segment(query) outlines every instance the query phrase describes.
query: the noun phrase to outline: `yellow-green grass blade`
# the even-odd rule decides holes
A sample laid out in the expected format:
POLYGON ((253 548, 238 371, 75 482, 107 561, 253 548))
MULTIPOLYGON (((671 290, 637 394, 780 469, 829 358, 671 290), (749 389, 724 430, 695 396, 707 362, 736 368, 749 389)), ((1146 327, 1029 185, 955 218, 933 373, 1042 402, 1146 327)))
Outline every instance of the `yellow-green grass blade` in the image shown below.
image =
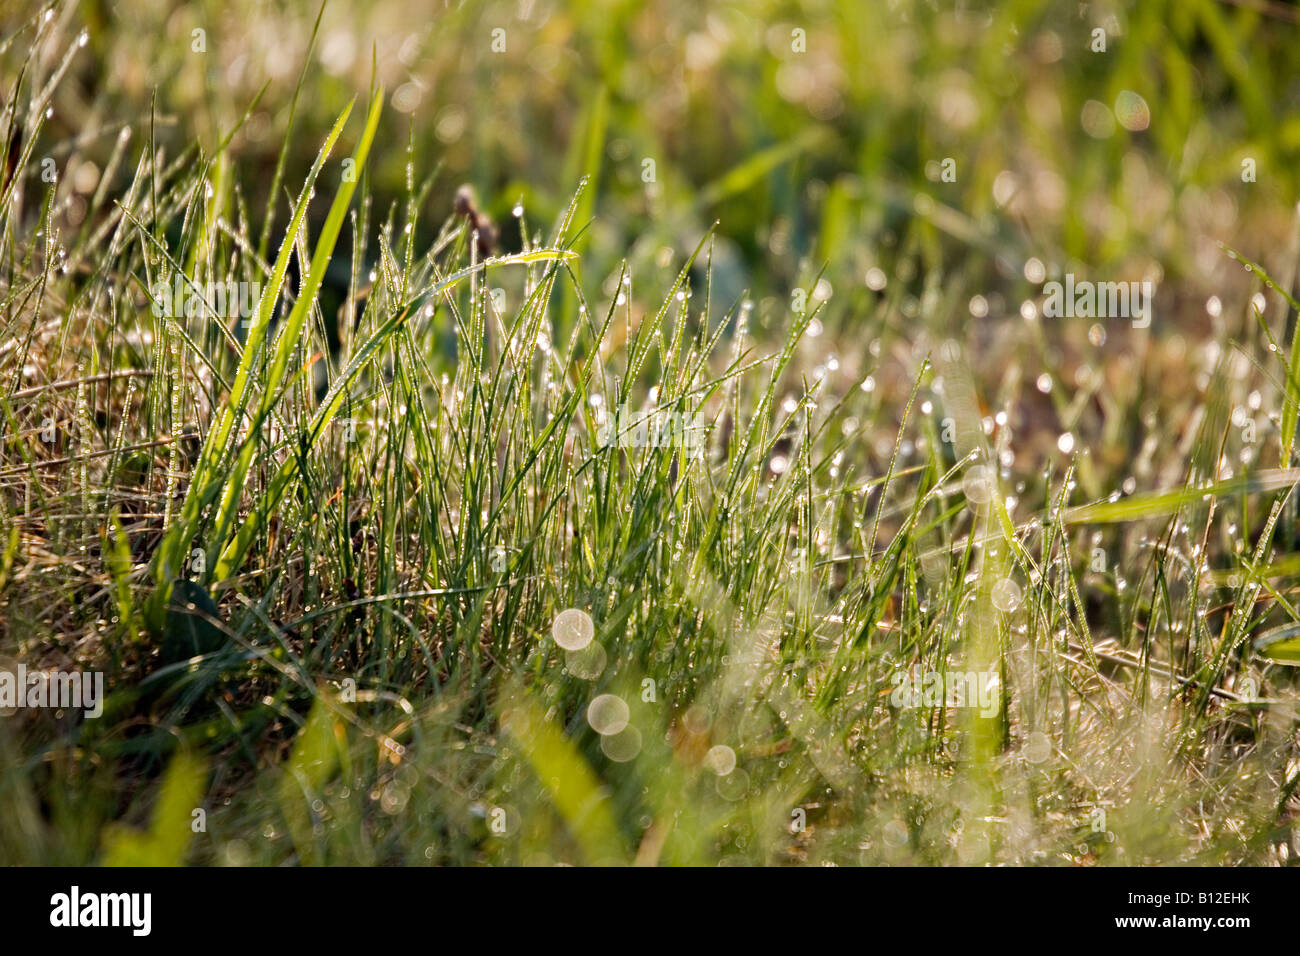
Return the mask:
POLYGON ((180 569, 182 556, 188 552, 202 509, 226 482, 219 464, 226 451, 236 421, 242 415, 247 402, 254 362, 266 337, 272 315, 284 284, 296 238, 305 218, 308 196, 351 111, 350 103, 339 116, 308 174, 283 240, 271 277, 264 291, 249 331, 230 393, 204 443, 178 518, 168 530, 155 558, 155 576, 158 586, 150 608, 150 621, 156 626, 161 623, 162 612, 170 598, 171 582, 180 569))
MULTIPOLYGON (((356 351, 351 362, 339 375, 314 416, 306 434, 303 451, 311 448, 345 403, 349 387, 392 333, 427 301, 435 300, 455 284, 489 265, 524 264, 571 258, 576 254, 568 251, 539 250, 480 263, 452 274, 408 306, 396 312, 376 330, 356 351)), ((237 570, 245 554, 285 494, 301 468, 302 460, 300 454, 291 454, 284 461, 260 498, 258 507, 232 537, 220 554, 213 571, 212 580, 224 581, 237 570)))

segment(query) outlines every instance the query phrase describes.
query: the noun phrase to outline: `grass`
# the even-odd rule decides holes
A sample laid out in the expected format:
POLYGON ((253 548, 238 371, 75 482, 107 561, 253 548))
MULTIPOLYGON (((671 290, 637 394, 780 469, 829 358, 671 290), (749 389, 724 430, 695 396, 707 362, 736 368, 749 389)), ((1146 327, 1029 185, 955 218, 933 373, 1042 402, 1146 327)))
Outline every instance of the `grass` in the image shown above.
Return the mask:
POLYGON ((428 28, 394 32, 403 5, 375 4, 364 23, 348 4, 182 8, 166 22, 89 3, 35 7, 0 30, 8 169, 0 200, 0 653, 13 664, 106 673, 104 715, 28 709, 0 719, 0 862, 81 864, 1289 864, 1295 859, 1299 537, 1295 438, 1300 389, 1293 302, 1297 126, 1277 117, 1295 24, 1208 0, 1102 9, 1020 0, 961 15, 920 4, 545 5, 529 15, 491 5, 431 13, 428 28), (1160 281, 1153 325, 1041 317, 1039 273, 1160 281), (210 305, 159 316, 160 288, 194 290, 231 282, 258 289, 247 323, 210 305), (451 197, 466 180, 499 226, 500 245, 485 256, 451 197), (702 446, 634 441, 650 406, 698 426, 702 446), (923 692, 933 675, 976 674, 990 706, 956 707, 923 692), (1110 36, 1105 55, 1087 48, 1094 24, 1110 36), (157 75, 90 68, 152 62, 157 75), (911 676, 922 682, 916 707, 897 694, 911 676), (1258 162, 1259 182, 1241 181, 1242 158, 1258 162), (955 154, 956 183, 937 172, 955 154))

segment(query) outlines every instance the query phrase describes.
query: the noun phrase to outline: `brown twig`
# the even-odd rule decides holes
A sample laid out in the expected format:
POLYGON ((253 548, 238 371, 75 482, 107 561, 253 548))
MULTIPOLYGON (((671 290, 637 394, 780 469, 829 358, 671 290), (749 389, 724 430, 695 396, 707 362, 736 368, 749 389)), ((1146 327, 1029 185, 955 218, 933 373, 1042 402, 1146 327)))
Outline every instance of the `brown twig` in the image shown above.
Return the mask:
POLYGON ((153 377, 154 371, 134 369, 119 370, 107 372, 83 378, 63 380, 14 392, 9 398, 15 400, 31 398, 50 391, 66 390, 82 384, 88 384, 111 380, 115 378, 136 376, 145 377, 153 377))
POLYGON ((188 436, 183 435, 174 437, 167 437, 162 439, 93 452, 83 456, 73 456, 32 462, 21 466, 0 470, 0 478, 12 477, 25 474, 32 468, 62 465, 104 457, 118 453, 168 445, 174 442, 178 437, 183 438, 188 436))

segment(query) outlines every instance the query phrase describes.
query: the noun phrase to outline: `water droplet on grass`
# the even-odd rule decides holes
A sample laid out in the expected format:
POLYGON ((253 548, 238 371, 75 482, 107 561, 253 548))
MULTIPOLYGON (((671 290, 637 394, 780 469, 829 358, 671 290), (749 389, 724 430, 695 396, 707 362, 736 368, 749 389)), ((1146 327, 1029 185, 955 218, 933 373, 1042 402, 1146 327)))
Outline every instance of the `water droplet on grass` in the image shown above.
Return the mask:
POLYGON ((719 776, 725 776, 733 771, 736 767, 737 759, 733 749, 725 745, 716 745, 709 750, 705 758, 705 764, 719 776))
POLYGON ((1011 578, 1004 578, 994 584, 991 593, 991 601, 997 609, 1005 613, 1011 613, 1020 605, 1022 598, 1022 592, 1020 586, 1011 578))
POLYGON ((984 504, 991 500, 994 488, 994 477, 988 467, 983 465, 975 465, 968 470, 963 478, 963 492, 970 501, 977 504, 984 504))
POLYGON ((613 694, 602 694, 592 700, 588 707, 586 716, 589 724, 595 731, 603 736, 618 734, 627 727, 630 717, 629 707, 623 699, 613 694))
POLYGON ((593 641, 580 650, 565 652, 565 665, 570 674, 580 679, 587 680, 594 680, 599 677, 604 670, 607 662, 607 655, 605 650, 599 642, 593 641))
POLYGON ((594 624, 590 616, 580 609, 570 608, 560 612, 556 617, 552 627, 552 635, 558 645, 565 650, 574 651, 581 650, 591 644, 594 637, 594 624))
POLYGON ((600 744, 602 752, 612 761, 620 763, 631 761, 639 752, 642 745, 642 738, 640 733, 635 727, 628 725, 617 733, 602 736, 600 744))

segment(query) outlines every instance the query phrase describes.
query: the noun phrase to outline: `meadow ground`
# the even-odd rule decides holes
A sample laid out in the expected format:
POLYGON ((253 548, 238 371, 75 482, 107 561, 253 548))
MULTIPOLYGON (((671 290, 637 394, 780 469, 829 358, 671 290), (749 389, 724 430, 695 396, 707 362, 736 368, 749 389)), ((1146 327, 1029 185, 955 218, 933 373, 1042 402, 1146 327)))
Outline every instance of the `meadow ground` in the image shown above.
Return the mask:
POLYGON ((15 2, 0 17, 0 863, 1290 864, 1300 852, 1297 725, 1300 358, 1293 297, 1300 254, 1300 15, 1268 0, 922 2, 575 0, 128 4, 15 2))

